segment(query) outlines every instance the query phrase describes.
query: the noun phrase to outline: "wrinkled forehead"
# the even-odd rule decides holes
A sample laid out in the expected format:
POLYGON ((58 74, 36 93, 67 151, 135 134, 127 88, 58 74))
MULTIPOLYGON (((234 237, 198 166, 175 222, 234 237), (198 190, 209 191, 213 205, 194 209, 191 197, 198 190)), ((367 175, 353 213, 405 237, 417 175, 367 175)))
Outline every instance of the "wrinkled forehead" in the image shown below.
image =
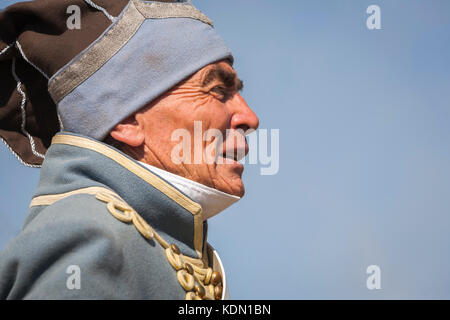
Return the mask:
POLYGON ((217 61, 219 62, 212 63, 204 67, 199 69, 196 73, 191 76, 191 78, 195 78, 196 80, 200 80, 202 81, 216 77, 222 74, 237 76, 237 73, 232 66, 232 65, 228 60, 224 59, 225 60, 217 61))
POLYGON ((239 91, 243 89, 243 83, 241 79, 239 79, 238 74, 232 66, 232 62, 226 59, 210 64, 202 68, 190 77, 179 83, 177 87, 183 85, 187 83, 194 83, 201 86, 205 88, 209 86, 214 85, 220 84, 229 89, 235 89, 239 91))

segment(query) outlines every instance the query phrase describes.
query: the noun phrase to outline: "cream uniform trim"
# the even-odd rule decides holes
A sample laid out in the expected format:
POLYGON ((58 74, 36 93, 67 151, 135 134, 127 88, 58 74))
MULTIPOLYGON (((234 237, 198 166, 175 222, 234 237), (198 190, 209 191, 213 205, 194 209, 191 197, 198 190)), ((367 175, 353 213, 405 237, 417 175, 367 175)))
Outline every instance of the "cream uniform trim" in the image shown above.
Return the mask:
POLYGON ((132 208, 116 193, 104 187, 87 187, 60 194, 43 195, 33 198, 30 204, 30 208, 37 206, 48 206, 70 196, 82 194, 94 195, 99 200, 106 203, 108 211, 117 219, 123 222, 128 223, 132 222, 136 228, 145 238, 150 239, 155 238, 164 248, 168 248, 169 244, 156 233, 136 211, 132 208))
POLYGON ((46 195, 38 196, 32 199, 32 200, 29 207, 31 208, 35 206, 47 206, 51 205, 56 202, 70 196, 80 194, 84 194, 95 195, 99 192, 103 191, 107 191, 111 192, 110 190, 103 187, 86 187, 88 188, 84 188, 64 193, 58 194, 46 195))
POLYGON ((202 207, 197 203, 193 201, 163 180, 158 177, 145 168, 120 153, 105 145, 96 141, 81 137, 64 134, 58 134, 52 140, 52 144, 64 144, 87 149, 97 152, 109 158, 131 172, 157 189, 191 213, 194 217, 194 248, 200 259, 202 258, 203 234, 203 230, 202 207))

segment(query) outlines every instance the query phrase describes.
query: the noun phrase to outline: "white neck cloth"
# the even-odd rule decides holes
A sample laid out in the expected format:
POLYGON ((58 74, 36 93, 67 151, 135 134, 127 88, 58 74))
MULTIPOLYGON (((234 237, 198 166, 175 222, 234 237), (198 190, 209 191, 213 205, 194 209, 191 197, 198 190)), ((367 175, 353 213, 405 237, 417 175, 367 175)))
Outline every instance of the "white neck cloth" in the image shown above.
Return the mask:
POLYGON ((198 203, 202 206, 203 220, 209 219, 227 208, 242 198, 229 194, 207 186, 161 169, 142 162, 138 162, 149 170, 158 175, 173 185, 194 201, 198 203))

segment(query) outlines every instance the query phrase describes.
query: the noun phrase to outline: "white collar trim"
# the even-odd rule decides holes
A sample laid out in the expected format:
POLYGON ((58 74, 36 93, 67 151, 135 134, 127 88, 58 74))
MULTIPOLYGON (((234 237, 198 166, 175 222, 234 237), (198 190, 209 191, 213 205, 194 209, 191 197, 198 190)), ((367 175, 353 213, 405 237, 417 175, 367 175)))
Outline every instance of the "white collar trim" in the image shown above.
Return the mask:
POLYGON ((173 185, 194 201, 200 204, 202 207, 203 220, 206 220, 218 214, 242 198, 229 194, 188 179, 183 177, 139 161, 139 163, 154 173, 155 173, 173 185))

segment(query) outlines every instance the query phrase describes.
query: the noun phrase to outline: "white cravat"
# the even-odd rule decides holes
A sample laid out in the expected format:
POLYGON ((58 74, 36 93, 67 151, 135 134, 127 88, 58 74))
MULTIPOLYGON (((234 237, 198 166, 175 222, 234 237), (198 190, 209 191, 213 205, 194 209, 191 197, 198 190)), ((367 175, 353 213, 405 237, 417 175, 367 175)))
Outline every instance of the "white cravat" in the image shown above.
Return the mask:
POLYGON ((158 175, 173 185, 194 201, 198 203, 202 206, 203 220, 208 219, 224 210, 242 198, 218 190, 180 176, 142 162, 138 162, 149 170, 158 175))

